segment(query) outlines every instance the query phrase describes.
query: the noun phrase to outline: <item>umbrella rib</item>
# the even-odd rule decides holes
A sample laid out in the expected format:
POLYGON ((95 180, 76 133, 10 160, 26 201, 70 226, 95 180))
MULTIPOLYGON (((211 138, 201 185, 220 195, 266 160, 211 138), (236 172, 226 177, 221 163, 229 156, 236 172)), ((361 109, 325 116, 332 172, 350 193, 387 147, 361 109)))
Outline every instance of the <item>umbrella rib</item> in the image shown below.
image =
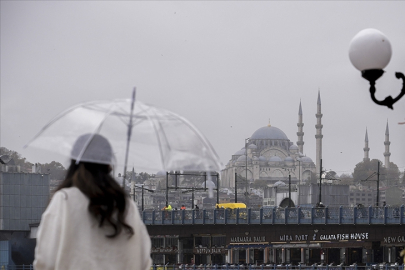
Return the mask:
MULTIPOLYGON (((193 126, 190 122, 183 117, 172 112, 170 113, 178 117, 179 121, 180 120, 192 130, 204 143, 207 149, 210 153, 210 154, 216 158, 215 160, 217 164, 216 164, 219 170, 221 167, 221 165, 217 163, 217 161, 219 158, 211 145, 207 139, 200 133, 198 129, 193 126)), ((208 170, 208 167, 206 166, 206 170, 208 170)), ((203 164, 207 165, 205 163, 203 164)))
POLYGON ((161 141, 160 138, 160 133, 159 135, 158 130, 154 122, 155 121, 151 121, 152 118, 148 111, 151 111, 149 110, 144 110, 144 112, 147 118, 151 124, 154 130, 155 130, 155 134, 156 134, 159 147, 161 161, 162 167, 163 168, 166 170, 166 167, 164 162, 164 158, 163 154, 161 141))
POLYGON ((34 140, 38 138, 40 134, 44 132, 47 128, 57 121, 68 113, 84 105, 82 104, 78 104, 78 105, 71 107, 58 114, 55 118, 50 121, 43 127, 41 129, 32 139, 23 146, 24 149, 28 147, 28 145, 32 143, 34 140))

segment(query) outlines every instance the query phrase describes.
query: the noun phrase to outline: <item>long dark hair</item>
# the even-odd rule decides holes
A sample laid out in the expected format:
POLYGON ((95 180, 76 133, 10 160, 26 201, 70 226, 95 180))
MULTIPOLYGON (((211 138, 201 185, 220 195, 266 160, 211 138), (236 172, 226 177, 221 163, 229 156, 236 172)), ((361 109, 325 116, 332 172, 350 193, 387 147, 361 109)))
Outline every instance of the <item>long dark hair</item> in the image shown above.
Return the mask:
POLYGON ((89 212, 98 220, 100 228, 106 224, 112 226, 114 230, 114 233, 106 236, 110 238, 114 238, 121 233, 123 229, 131 236, 134 234, 133 228, 125 222, 125 218, 127 207, 127 197, 125 192, 113 178, 110 174, 111 168, 109 165, 81 162, 77 165, 75 160, 72 160, 64 181, 60 185, 57 190, 74 186, 78 188, 81 192, 87 196, 90 201, 88 207, 89 212))

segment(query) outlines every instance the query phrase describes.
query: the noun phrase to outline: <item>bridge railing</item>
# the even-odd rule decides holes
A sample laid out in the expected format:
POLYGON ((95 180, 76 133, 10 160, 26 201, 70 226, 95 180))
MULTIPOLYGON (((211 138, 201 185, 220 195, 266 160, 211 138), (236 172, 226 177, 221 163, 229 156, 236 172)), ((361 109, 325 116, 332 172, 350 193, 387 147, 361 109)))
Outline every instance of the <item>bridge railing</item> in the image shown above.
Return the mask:
POLYGON ((146 210, 142 212, 142 216, 143 220, 146 225, 172 225, 215 224, 405 224, 405 207, 403 205, 396 207, 392 206, 376 207, 321 207, 305 207, 285 208, 273 207, 241 209, 201 209, 164 211, 146 210))
POLYGON ((150 270, 240 270, 260 270, 258 269, 265 270, 404 270, 404 265, 388 264, 380 264, 365 266, 350 265, 348 266, 328 266, 330 265, 323 266, 319 266, 313 265, 309 266, 297 265, 287 265, 265 264, 258 265, 254 264, 247 265, 241 264, 242 265, 234 264, 202 264, 198 265, 192 264, 168 264, 164 265, 153 265, 150 270))

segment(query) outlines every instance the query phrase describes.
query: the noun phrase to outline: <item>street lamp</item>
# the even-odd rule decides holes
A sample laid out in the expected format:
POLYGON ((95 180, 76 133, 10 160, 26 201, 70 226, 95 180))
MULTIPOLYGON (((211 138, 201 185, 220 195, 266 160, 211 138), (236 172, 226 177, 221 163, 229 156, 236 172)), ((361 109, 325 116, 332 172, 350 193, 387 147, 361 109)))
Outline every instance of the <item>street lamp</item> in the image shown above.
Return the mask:
POLYGON ((391 59, 392 52, 390 43, 383 33, 375 29, 365 29, 359 32, 351 41, 349 51, 349 57, 353 65, 362 72, 362 77, 370 82, 370 89, 371 99, 378 105, 386 106, 391 109, 393 109, 393 104, 399 100, 405 93, 405 79, 404 74, 400 72, 396 72, 395 75, 397 79, 402 79, 403 83, 403 87, 400 94, 395 99, 390 96, 380 101, 376 99, 375 94, 376 90, 375 85, 376 80, 382 76, 384 72, 383 68, 385 68, 391 59))
POLYGON ((249 208, 248 195, 248 179, 247 175, 248 175, 247 171, 248 165, 248 155, 247 151, 248 147, 248 142, 250 138, 246 138, 245 141, 245 154, 246 158, 245 169, 246 183, 245 194, 245 198, 246 204, 249 208))
POLYGON ((298 161, 299 165, 299 183, 298 188, 299 186, 298 191, 298 205, 300 205, 300 198, 301 194, 300 196, 301 190, 300 191, 301 181, 301 160, 302 159, 298 158, 295 160, 298 161))
POLYGON ((289 195, 288 208, 292 207, 291 206, 291 200, 292 202, 291 197, 291 170, 295 169, 295 167, 293 168, 284 168, 284 170, 288 171, 289 175, 289 195))

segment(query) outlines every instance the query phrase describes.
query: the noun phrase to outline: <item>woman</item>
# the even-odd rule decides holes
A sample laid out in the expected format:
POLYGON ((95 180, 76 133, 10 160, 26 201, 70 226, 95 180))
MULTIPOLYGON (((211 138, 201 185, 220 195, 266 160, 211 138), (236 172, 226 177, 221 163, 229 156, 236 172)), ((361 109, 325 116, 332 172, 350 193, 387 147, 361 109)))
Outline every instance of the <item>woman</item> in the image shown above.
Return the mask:
POLYGON ((114 158, 112 149, 108 141, 100 135, 85 134, 79 137, 75 143, 71 152, 71 163, 64 181, 58 188, 42 217, 38 231, 34 265, 35 270, 48 269, 130 269, 143 270, 150 269, 151 261, 150 256, 151 242, 145 226, 142 221, 136 206, 110 174, 114 158))

